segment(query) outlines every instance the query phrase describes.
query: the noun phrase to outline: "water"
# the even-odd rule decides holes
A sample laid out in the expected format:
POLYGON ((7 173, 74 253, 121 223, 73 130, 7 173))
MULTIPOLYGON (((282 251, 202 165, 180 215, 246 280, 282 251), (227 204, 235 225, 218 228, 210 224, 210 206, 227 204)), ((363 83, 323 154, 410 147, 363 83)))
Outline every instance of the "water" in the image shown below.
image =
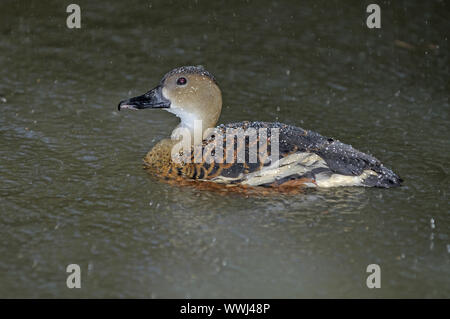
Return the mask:
POLYGON ((382 29, 369 30, 365 25, 367 3, 351 2, 343 7, 338 1, 308 2, 249 1, 223 5, 213 2, 130 2, 102 4, 78 0, 82 13, 82 29, 67 30, 65 4, 58 2, 1 1, 0 8, 0 155, 0 297, 296 297, 450 297, 449 178, 449 85, 448 4, 443 1, 379 3, 382 8, 382 29), (156 85, 166 71, 185 64, 202 64, 217 77, 223 92, 224 106, 220 123, 244 120, 280 121, 329 135, 377 157, 405 179, 404 187, 390 190, 354 188, 314 190, 295 196, 244 197, 233 193, 229 196, 163 184, 153 179, 142 168, 142 157, 160 139, 169 135, 178 120, 165 111, 116 112, 118 101, 142 93, 156 85), (82 269, 82 289, 67 289, 65 267, 76 262, 82 269), (366 288, 366 267, 370 264, 380 264, 382 289, 366 288))

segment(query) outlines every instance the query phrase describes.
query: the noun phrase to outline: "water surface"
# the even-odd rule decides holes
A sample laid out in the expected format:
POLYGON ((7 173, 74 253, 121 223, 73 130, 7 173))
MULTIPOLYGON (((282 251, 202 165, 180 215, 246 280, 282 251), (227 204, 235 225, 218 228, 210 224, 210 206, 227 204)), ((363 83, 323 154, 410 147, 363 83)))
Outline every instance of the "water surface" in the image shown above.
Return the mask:
POLYGON ((222 4, 218 2, 132 1, 96 4, 91 1, 78 1, 82 11, 82 29, 67 30, 65 4, 60 2, 1 1, 0 8, 0 257, 0 297, 115 297, 147 298, 184 297, 450 297, 449 138, 449 5, 443 1, 379 3, 382 8, 382 29, 370 30, 365 26, 367 2, 313 1, 241 1, 222 4), (406 180, 403 187, 394 189, 343 188, 311 191, 295 196, 247 197, 233 194, 229 196, 159 183, 142 170, 142 157, 160 139, 168 136, 179 120, 165 111, 116 112, 118 101, 143 93, 157 84, 164 73, 177 66, 202 64, 217 77, 223 92, 224 107, 220 123, 245 120, 280 121, 329 135, 377 157, 406 180), (76 262, 82 269, 82 289, 67 289, 65 267, 76 262), (382 289, 366 288, 366 266, 378 263, 382 272, 382 289))

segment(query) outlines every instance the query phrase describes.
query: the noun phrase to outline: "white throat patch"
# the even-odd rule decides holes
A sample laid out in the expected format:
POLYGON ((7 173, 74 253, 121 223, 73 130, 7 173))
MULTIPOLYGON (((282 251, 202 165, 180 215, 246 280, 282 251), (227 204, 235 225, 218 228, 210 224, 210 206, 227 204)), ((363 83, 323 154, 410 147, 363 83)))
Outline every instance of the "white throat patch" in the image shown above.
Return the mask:
POLYGON ((169 108, 163 109, 175 115, 180 118, 181 122, 179 126, 187 128, 192 131, 193 131, 194 127, 194 121, 199 120, 201 120, 194 113, 188 112, 181 108, 175 107, 177 108, 169 108))

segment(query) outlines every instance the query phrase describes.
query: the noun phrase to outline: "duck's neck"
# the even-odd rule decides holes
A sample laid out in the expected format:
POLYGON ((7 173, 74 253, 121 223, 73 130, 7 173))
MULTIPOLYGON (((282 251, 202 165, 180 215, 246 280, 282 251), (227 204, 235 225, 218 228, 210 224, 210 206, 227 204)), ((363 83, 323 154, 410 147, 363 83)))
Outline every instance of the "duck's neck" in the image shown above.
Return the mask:
POLYGON ((168 109, 166 110, 174 114, 179 117, 181 121, 179 125, 172 131, 171 138, 174 140, 178 140, 181 138, 186 138, 185 134, 189 134, 191 138, 191 144, 194 144, 194 138, 196 142, 200 142, 203 138, 204 134, 207 129, 215 127, 217 120, 216 118, 208 118, 194 113, 190 113, 186 112, 181 109, 168 109))

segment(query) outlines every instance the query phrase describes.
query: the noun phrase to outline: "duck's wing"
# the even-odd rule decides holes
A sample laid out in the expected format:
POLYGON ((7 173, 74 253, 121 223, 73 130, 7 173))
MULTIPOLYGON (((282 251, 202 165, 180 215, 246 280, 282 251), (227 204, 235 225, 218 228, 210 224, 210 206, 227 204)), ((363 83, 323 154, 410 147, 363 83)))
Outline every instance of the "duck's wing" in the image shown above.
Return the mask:
POLYGON ((370 155, 354 149, 351 145, 345 144, 332 138, 326 137, 312 131, 308 131, 295 127, 282 125, 284 128, 280 130, 281 149, 289 149, 293 144, 298 148, 298 152, 312 153, 317 155, 325 165, 326 169, 324 169, 318 174, 314 174, 318 184, 323 186, 346 185, 351 186, 351 184, 372 187, 383 187, 387 188, 391 187, 400 186, 402 181, 400 177, 391 170, 383 165, 379 160, 370 155))
MULTIPOLYGON (((208 163, 204 161, 200 163, 187 165, 183 169, 183 175, 190 178, 214 181, 218 183, 235 184, 254 186, 271 186, 294 185, 299 181, 308 186, 330 187, 339 186, 366 186, 387 187, 400 186, 401 179, 389 169, 385 167, 374 157, 356 150, 351 146, 338 141, 304 129, 279 123, 255 122, 240 122, 216 127, 221 134, 224 155, 231 151, 233 155, 234 161, 216 162, 208 163), (250 129, 266 131, 266 135, 257 134, 258 152, 256 160, 250 160, 255 141, 247 137, 245 141, 245 161, 241 162, 237 160, 243 146, 238 144, 236 139, 232 150, 227 149, 226 134, 229 129, 241 129, 248 133, 250 129), (263 154, 259 153, 260 147, 265 145, 267 141, 267 153, 263 154), (279 146, 277 151, 272 149, 276 141, 279 146), (277 140, 273 134, 278 134, 277 140)), ((218 143, 217 139, 204 141, 203 151, 214 143, 218 143)))

